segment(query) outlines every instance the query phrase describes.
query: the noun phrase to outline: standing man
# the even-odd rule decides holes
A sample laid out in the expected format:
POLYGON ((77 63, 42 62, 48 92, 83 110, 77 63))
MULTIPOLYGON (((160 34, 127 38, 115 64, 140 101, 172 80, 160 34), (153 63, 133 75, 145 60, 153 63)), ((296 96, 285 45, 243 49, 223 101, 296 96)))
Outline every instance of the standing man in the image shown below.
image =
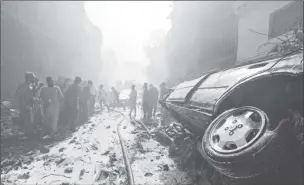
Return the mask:
POLYGON ((34 74, 28 71, 25 75, 25 82, 21 83, 18 87, 16 93, 14 97, 14 105, 16 109, 20 111, 20 119, 21 125, 24 129, 25 134, 29 136, 33 134, 34 130, 34 124, 33 126, 34 116, 34 95, 33 90, 34 74))
POLYGON ((156 113, 158 100, 159 94, 158 89, 151 84, 150 83, 149 88, 150 102, 149 117, 150 119, 152 115, 154 118, 156 113))
POLYGON ((79 111, 80 105, 79 105, 81 90, 80 84, 82 81, 80 77, 76 77, 73 84, 70 86, 66 92, 65 97, 65 114, 67 118, 66 124, 67 122, 67 128, 71 130, 71 131, 75 131, 78 123, 79 115, 79 111))
POLYGON ((71 82, 71 79, 69 78, 65 78, 64 83, 59 86, 63 95, 64 95, 66 91, 69 87, 71 82))
POLYGON ((125 105, 123 105, 120 101, 119 97, 119 93, 114 87, 110 88, 112 89, 112 91, 114 98, 114 105, 118 105, 123 107, 124 111, 125 109, 125 105))
POLYGON ((95 112, 95 104, 97 96, 97 91, 94 84, 92 84, 90 91, 92 95, 92 101, 90 109, 90 115, 88 116, 92 116, 95 112))
POLYGON ((137 91, 135 89, 135 85, 132 85, 131 87, 131 91, 129 100, 130 106, 130 111, 129 115, 131 116, 131 115, 134 109, 134 117, 136 117, 136 109, 137 95, 137 91))
MULTIPOLYGON (((162 107, 161 108, 161 122, 163 125, 171 123, 170 122, 168 112, 167 110, 162 107)), ((169 89, 166 87, 166 83, 164 82, 160 84, 160 95, 159 100, 160 102, 164 100, 166 94, 169 93, 169 89)))
POLYGON ((84 117, 84 121, 88 121, 89 116, 91 115, 91 111, 92 105, 91 105, 93 101, 93 96, 91 89, 93 85, 93 83, 90 79, 87 84, 84 88, 82 92, 83 98, 83 109, 84 117))
POLYGON ((38 78, 39 77, 35 77, 33 85, 34 107, 34 125, 36 126, 40 125, 43 121, 42 118, 42 114, 41 105, 39 99, 40 95, 40 91, 43 86, 43 83, 40 82, 38 78))
POLYGON ((108 99, 106 91, 103 89, 103 85, 101 84, 99 88, 98 98, 99 100, 100 108, 102 111, 102 105, 106 106, 108 110, 109 112, 110 110, 110 108, 108 104, 108 100, 107 102, 108 99))
POLYGON ((165 93, 166 95, 169 91, 167 87, 166 88, 166 83, 164 82, 160 84, 160 95, 159 99, 160 101, 163 100, 165 93))
POLYGON ((57 125, 59 117, 60 107, 63 100, 63 96, 61 91, 59 87, 55 86, 55 82, 53 78, 51 77, 47 77, 46 79, 47 83, 47 87, 43 87, 41 90, 40 97, 42 102, 43 108, 43 123, 46 128, 47 128, 48 133, 50 136, 54 135, 57 131, 57 125))
POLYGON ((148 84, 146 83, 144 83, 143 90, 143 94, 142 107, 144 116, 143 117, 144 120, 148 118, 149 106, 149 97, 148 84))

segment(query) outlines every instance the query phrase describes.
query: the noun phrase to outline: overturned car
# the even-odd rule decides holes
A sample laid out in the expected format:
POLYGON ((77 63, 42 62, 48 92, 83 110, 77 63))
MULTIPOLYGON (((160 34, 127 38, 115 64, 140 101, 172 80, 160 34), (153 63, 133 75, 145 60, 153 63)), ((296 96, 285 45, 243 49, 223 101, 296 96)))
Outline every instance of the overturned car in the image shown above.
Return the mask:
POLYGON ((250 64, 240 66, 220 71, 210 72, 197 79, 179 84, 161 103, 178 122, 201 138, 197 147, 204 159, 221 175, 222 183, 229 184, 302 184, 301 146, 303 139, 303 52, 250 64), (297 139, 298 135, 302 133, 302 139, 297 139))

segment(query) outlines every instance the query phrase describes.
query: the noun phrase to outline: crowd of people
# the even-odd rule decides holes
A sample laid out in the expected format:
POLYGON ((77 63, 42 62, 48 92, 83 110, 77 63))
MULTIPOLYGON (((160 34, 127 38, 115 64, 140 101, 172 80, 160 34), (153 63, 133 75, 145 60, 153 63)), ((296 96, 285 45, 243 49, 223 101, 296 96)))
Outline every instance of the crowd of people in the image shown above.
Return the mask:
MULTIPOLYGON (((44 132, 44 135, 51 137, 58 133, 58 124, 61 124, 61 130, 74 132, 78 126, 87 121, 94 114, 97 101, 102 111, 105 106, 109 112, 117 106, 121 107, 125 110, 126 105, 121 102, 119 98, 119 93, 113 86, 111 89, 111 93, 105 90, 102 83, 97 90, 91 80, 83 81, 80 77, 76 77, 74 80, 66 77, 63 83, 57 82, 51 77, 46 77, 46 86, 33 73, 29 72, 25 74, 25 81, 19 85, 13 98, 13 106, 20 111, 20 122, 24 129, 25 133, 30 136, 37 134, 37 127, 41 127, 44 132)), ((164 82, 160 86, 160 94, 157 88, 150 84, 145 83, 143 86, 142 108, 143 112, 143 119, 150 119, 155 116, 158 102, 158 100, 162 98, 167 91, 167 89, 164 82)), ((134 84, 132 85, 128 103, 127 105, 130 109, 129 116, 134 112, 134 116, 136 116, 137 96, 137 91, 134 84)))

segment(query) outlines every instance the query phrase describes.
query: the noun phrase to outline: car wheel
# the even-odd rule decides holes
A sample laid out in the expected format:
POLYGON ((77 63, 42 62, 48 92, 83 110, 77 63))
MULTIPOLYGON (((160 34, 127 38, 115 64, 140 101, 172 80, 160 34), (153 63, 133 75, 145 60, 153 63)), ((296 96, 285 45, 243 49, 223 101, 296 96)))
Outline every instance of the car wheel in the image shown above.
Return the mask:
POLYGON ((239 108, 231 109, 218 116, 209 126, 206 131, 202 140, 202 155, 213 167, 223 175, 227 177, 238 178, 249 178, 263 175, 276 170, 280 160, 282 159, 286 150, 286 142, 284 142, 288 134, 285 132, 287 124, 280 123, 276 129, 270 130, 270 124, 268 116, 261 110, 257 108, 249 106, 245 106, 239 108))

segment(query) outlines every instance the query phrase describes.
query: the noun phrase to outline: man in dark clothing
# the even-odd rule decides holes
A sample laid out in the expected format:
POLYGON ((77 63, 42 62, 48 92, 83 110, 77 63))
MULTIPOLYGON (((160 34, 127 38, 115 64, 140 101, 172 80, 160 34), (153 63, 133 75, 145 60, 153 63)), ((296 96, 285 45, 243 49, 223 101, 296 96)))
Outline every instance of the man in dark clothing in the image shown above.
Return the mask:
POLYGON ((148 84, 146 83, 144 83, 143 90, 143 98, 142 103, 143 115, 144 113, 143 119, 147 119, 148 118, 149 106, 150 105, 149 102, 149 97, 148 84))
POLYGON ((35 77, 34 73, 29 72, 25 74, 25 82, 21 83, 18 87, 13 100, 13 103, 16 109, 20 111, 19 117, 20 117, 21 124, 24 129, 25 133, 29 136, 33 134, 34 134, 34 96, 33 85, 35 77))
MULTIPOLYGON (((169 115, 167 110, 162 107, 161 108, 161 123, 164 125, 166 125, 170 123, 169 115)), ((166 94, 169 93, 169 89, 166 86, 165 82, 164 82, 160 84, 160 95, 159 100, 160 102, 164 100, 166 94)))
POLYGON ((82 92, 83 105, 84 111, 83 109, 84 116, 83 114, 84 118, 84 121, 88 121, 89 116, 91 115, 91 111, 92 105, 91 105, 93 101, 93 94, 91 93, 91 89, 93 85, 93 82, 90 80, 89 80, 87 85, 84 88, 82 92))
POLYGON ((160 101, 163 100, 165 93, 166 95, 169 91, 170 90, 166 87, 166 83, 164 82, 160 84, 160 95, 159 99, 160 101))
POLYGON ((149 112, 149 118, 151 118, 153 112, 153 116, 154 118, 156 113, 158 100, 159 94, 158 89, 151 84, 149 86, 149 97, 150 101, 149 112))
POLYGON ((134 117, 136 117, 136 108, 137 96, 137 92, 135 88, 135 85, 132 85, 131 87, 131 91, 129 99, 130 111, 129 115, 131 116, 131 115, 134 109, 135 115, 134 113, 134 117))
POLYGON ((80 77, 76 77, 73 84, 67 89, 65 96, 65 108, 64 108, 66 113, 65 114, 67 117, 67 122, 66 120, 67 128, 74 132, 78 123, 79 113, 79 101, 81 93, 81 89, 80 84, 82 81, 80 77))
POLYGON ((113 87, 112 86, 112 91, 114 98, 114 105, 118 105, 123 107, 124 111, 125 109, 125 105, 122 104, 119 98, 119 92, 113 87))

